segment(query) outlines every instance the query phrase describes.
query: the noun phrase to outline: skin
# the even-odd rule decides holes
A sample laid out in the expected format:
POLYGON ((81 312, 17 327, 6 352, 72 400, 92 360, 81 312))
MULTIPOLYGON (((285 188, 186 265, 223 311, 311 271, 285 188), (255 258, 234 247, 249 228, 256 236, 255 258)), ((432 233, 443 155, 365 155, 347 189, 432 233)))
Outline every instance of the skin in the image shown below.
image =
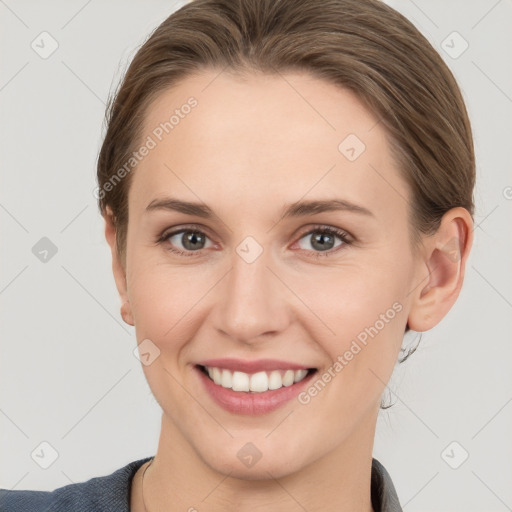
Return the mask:
MULTIPOLYGON (((464 208, 454 208, 445 214, 437 234, 423 238, 423 245, 414 252, 410 236, 410 192, 392 160, 383 126, 350 92, 301 72, 274 76, 251 73, 242 79, 216 69, 192 76, 162 93, 147 111, 143 139, 192 95, 199 103, 137 166, 129 192, 129 217, 125 268, 115 249, 115 228, 107 210, 105 236, 112 250, 114 276, 121 299, 123 320, 136 328, 137 343, 149 338, 161 354, 143 369, 151 389, 163 411, 158 451, 143 480, 147 510, 254 511, 372 511, 370 496, 371 458, 380 399, 397 359, 407 321, 414 331, 426 331, 438 324, 455 302, 462 286, 466 261, 472 244, 472 218, 464 208), (192 365, 209 357, 235 357, 242 359, 276 358, 316 367, 322 376, 364 328, 374 324, 397 301, 403 308, 307 405, 294 400, 275 411, 255 418, 227 412, 212 401, 202 387, 192 365), (373 216, 345 211, 333 211, 281 220, 284 205, 298 200, 346 199, 372 211, 373 216), (181 200, 206 203, 217 215, 208 219, 170 211, 144 212, 152 200, 171 195, 181 200), (170 247, 187 252, 181 234, 161 243, 156 242, 162 231, 183 226, 201 230, 208 238, 192 257, 173 254, 170 247), (332 226, 349 232, 353 243, 345 245, 336 236, 328 257, 312 243, 312 228, 332 226), (366 149, 355 161, 348 161, 337 146, 351 132, 364 142, 366 149), (265 250, 253 263, 246 263, 235 250, 250 235, 265 250), (247 443, 253 443, 263 456, 253 467, 245 467, 236 454, 247 443), (453 258, 452 242, 457 241, 460 258, 453 258)), ((135 476, 131 496, 131 511, 142 511, 140 480, 144 465, 135 476)))

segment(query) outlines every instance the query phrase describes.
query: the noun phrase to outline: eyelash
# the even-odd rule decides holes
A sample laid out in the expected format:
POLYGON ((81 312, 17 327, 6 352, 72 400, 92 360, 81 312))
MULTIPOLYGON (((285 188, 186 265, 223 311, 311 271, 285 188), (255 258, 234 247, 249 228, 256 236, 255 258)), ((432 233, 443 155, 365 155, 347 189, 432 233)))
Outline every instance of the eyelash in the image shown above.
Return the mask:
MULTIPOLYGON (((343 243, 337 247, 326 251, 307 251, 313 253, 314 258, 323 257, 328 257, 339 251, 346 245, 350 245, 352 242, 348 233, 340 229, 329 226, 319 225, 302 234, 298 240, 300 240, 306 236, 319 232, 319 233, 337 236, 343 243)), ((177 230, 169 232, 165 232, 157 238, 157 243, 163 243, 173 236, 181 233, 192 232, 207 236, 203 231, 193 227, 183 227, 177 230)), ((195 257, 200 256, 202 250, 196 251, 184 251, 170 247, 166 249, 181 256, 190 257, 195 257)))

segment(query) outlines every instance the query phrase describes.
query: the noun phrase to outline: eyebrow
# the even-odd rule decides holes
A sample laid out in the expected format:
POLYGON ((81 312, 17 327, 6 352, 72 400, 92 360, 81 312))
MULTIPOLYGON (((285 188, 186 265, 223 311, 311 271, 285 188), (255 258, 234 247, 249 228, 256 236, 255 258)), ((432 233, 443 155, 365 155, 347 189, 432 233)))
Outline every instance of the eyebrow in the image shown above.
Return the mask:
MULTIPOLYGON (((364 207, 343 199, 334 199, 332 200, 321 200, 299 201, 286 205, 283 210, 282 219, 294 217, 300 217, 333 211, 345 211, 375 217, 371 211, 364 207)), ((158 210, 176 211, 184 214, 206 218, 216 217, 213 210, 204 203, 191 202, 179 200, 171 197, 165 197, 165 198, 153 200, 146 208, 146 212, 158 210)))

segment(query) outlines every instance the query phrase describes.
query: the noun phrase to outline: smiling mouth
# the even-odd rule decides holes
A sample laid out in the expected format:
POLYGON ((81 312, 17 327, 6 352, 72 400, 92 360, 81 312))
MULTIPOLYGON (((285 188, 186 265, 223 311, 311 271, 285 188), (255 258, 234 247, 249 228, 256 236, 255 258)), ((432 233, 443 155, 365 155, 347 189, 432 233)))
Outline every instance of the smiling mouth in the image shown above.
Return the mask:
POLYGON ((218 386, 238 392, 261 393, 277 390, 283 387, 289 387, 304 380, 307 376, 317 371, 316 368, 294 370, 290 369, 286 370, 261 371, 251 374, 239 371, 234 371, 224 368, 201 365, 196 365, 199 370, 218 386))

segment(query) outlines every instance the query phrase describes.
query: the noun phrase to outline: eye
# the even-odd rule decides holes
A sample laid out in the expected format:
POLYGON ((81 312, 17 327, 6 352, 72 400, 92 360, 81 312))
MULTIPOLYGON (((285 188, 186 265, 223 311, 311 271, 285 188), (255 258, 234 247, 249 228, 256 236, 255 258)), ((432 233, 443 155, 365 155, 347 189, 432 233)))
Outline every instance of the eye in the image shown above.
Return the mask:
MULTIPOLYGON (((313 257, 329 256, 339 251, 343 246, 351 244, 351 236, 346 232, 340 229, 329 226, 317 226, 302 235, 298 243, 300 248, 313 253, 313 257), (304 240, 308 241, 306 243, 302 242, 304 240)), ((166 249, 181 256, 190 257, 200 256, 202 250, 215 245, 204 232, 196 228, 189 228, 183 227, 174 231, 166 232, 157 239, 157 243, 165 243, 166 249)))
POLYGON ((351 244, 350 236, 344 231, 340 229, 328 226, 316 226, 304 234, 298 242, 301 249, 315 252, 314 257, 329 256, 341 250, 336 248, 351 244), (340 241, 336 244, 336 237, 340 241), (302 240, 306 240, 306 243, 301 243, 302 240))
POLYGON ((168 244, 167 250, 183 256, 196 256, 204 249, 212 245, 211 241, 205 233, 197 229, 189 228, 181 228, 181 229, 165 233, 156 240, 160 243, 164 243, 168 244), (207 241, 210 241, 210 245, 207 245, 207 241), (183 249, 179 247, 180 243, 183 249))

